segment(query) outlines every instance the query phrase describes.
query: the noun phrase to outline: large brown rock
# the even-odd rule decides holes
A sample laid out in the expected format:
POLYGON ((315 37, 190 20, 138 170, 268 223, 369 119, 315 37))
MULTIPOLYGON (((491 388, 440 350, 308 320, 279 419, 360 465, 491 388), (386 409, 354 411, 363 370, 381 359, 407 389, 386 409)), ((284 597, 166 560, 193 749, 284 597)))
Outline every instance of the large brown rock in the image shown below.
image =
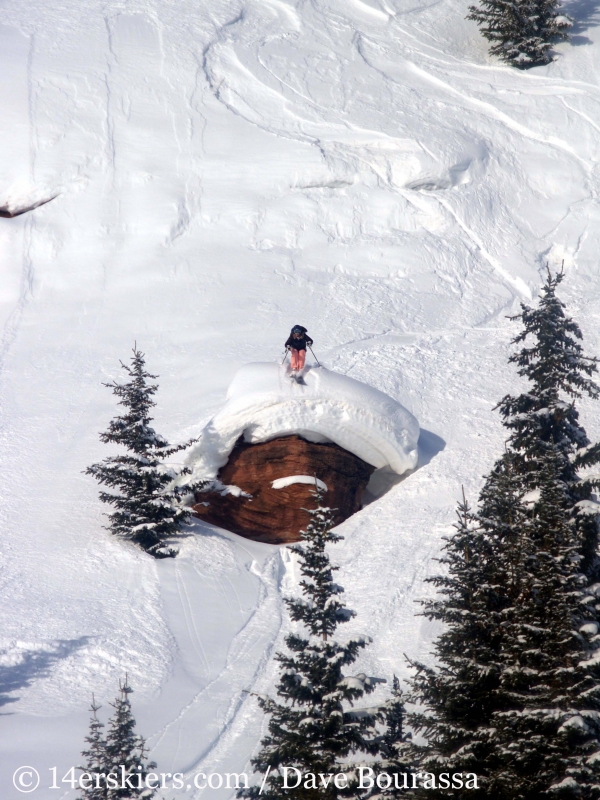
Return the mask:
POLYGON ((325 497, 326 504, 335 509, 336 525, 360 509, 362 494, 374 468, 353 454, 332 443, 320 444, 309 442, 296 434, 253 445, 238 441, 227 463, 219 472, 218 479, 225 485, 238 487, 250 497, 240 496, 213 491, 198 493, 194 513, 201 519, 251 539, 276 544, 300 541, 299 532, 311 521, 306 509, 316 507, 313 495, 314 487, 306 484, 294 484, 282 489, 273 489, 271 484, 274 480, 295 475, 315 476, 329 487, 325 497))

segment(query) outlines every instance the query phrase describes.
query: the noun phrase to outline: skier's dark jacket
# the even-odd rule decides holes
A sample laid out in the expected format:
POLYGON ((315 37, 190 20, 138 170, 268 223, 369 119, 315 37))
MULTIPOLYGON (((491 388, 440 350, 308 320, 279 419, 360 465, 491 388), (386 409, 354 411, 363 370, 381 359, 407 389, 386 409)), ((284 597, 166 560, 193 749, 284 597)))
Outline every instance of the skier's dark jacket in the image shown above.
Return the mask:
POLYGON ((301 328, 302 334, 300 338, 294 338, 294 334, 291 332, 289 337, 285 344, 285 348, 290 347, 297 350, 306 350, 307 344, 312 346, 313 340, 307 334, 307 329, 301 326, 297 326, 301 328))

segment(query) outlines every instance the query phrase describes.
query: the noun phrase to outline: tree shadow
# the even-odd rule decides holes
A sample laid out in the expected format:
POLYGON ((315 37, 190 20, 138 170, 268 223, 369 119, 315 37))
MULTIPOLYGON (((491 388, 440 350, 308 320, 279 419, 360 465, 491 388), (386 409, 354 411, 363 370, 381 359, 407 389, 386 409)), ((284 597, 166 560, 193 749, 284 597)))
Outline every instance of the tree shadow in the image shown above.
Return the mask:
POLYGON ((385 467, 377 470, 373 473, 363 496, 363 507, 378 499, 418 470, 429 463, 435 456, 445 448, 446 443, 439 435, 421 428, 418 444, 418 462, 415 468, 400 475, 385 467))
POLYGON ((83 636, 76 639, 68 640, 58 640, 48 644, 48 648, 32 651, 18 652, 19 663, 0 665, 0 707, 17 701, 19 697, 10 696, 15 692, 28 687, 36 680, 47 676, 55 663, 68 657, 86 644, 90 640, 90 636, 83 636))
POLYGON ((592 44, 592 40, 581 34, 593 27, 600 25, 600 4, 599 0, 572 0, 562 7, 562 11, 573 19, 573 25, 570 31, 570 43, 575 46, 592 44))

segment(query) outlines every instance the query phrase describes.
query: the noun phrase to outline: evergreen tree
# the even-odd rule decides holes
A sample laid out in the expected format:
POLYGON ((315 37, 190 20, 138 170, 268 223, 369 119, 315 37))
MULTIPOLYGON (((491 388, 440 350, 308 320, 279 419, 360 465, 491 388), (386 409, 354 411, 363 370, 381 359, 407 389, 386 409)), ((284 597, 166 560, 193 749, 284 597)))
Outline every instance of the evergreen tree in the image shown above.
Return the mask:
POLYGON ((89 746, 81 753, 85 758, 85 765, 80 768, 86 776, 85 785, 79 800, 107 800, 107 788, 105 778, 100 776, 106 775, 106 743, 102 735, 103 724, 98 720, 97 713, 99 707, 92 696, 90 728, 89 733, 85 740, 89 746))
MULTIPOLYGON (((422 705, 408 717, 412 729, 424 734, 427 743, 413 746, 413 757, 420 769, 432 772, 462 772, 481 773, 481 764, 489 764, 493 760, 494 744, 491 740, 490 718, 504 706, 498 692, 501 671, 500 654, 504 613, 514 598, 520 595, 520 572, 522 524, 526 516, 519 510, 519 497, 509 462, 505 459, 495 466, 482 493, 480 517, 473 514, 464 497, 459 505, 455 534, 446 541, 441 562, 447 566, 447 573, 430 579, 438 589, 438 598, 424 604, 424 615, 445 625, 435 644, 436 668, 417 663, 410 699, 422 705)), ((467 795, 475 800, 489 797, 485 785, 480 792, 471 788, 467 795)), ((462 794, 442 791, 439 797, 454 797, 462 794)))
POLYGON ((596 369, 595 360, 582 357, 579 328, 567 318, 554 292, 562 276, 548 276, 538 310, 522 307, 523 332, 514 340, 519 343, 532 333, 537 341, 510 358, 530 381, 530 389, 515 398, 507 395, 499 405, 504 424, 512 431, 506 451, 487 479, 475 515, 461 503, 456 533, 446 544, 444 559, 449 573, 434 579, 441 596, 425 605, 425 615, 446 625, 434 648, 439 664, 433 670, 417 664, 412 697, 424 704, 410 722, 427 737, 426 745, 415 750, 422 768, 478 772, 482 788, 439 792, 439 797, 492 797, 505 800, 569 797, 593 798, 600 796, 600 673, 596 654, 599 631, 595 555, 598 546, 597 505, 590 493, 595 481, 580 479, 577 470, 598 460, 598 447, 590 445, 579 423, 573 400, 584 392, 595 398, 597 391, 589 377, 596 369))
POLYGON ((411 736, 405 732, 405 709, 403 699, 403 695, 398 678, 394 674, 392 685, 392 696, 385 706, 384 710, 385 730, 382 737, 379 751, 385 762, 387 768, 391 768, 395 771, 402 772, 406 770, 407 760, 406 744, 410 740, 411 736))
POLYGON ((581 571, 580 541, 570 519, 568 489, 562 478, 562 457, 558 451, 547 453, 541 466, 539 498, 535 503, 525 543, 526 556, 520 570, 521 594, 514 606, 505 610, 500 662, 501 666, 498 693, 503 707, 490 718, 493 735, 495 768, 489 771, 488 784, 493 797, 522 798, 560 797, 565 798, 596 798, 600 796, 600 675, 597 598, 590 591, 589 583, 581 571))
POLYGON ((150 800, 155 794, 155 790, 146 787, 146 779, 149 772, 156 768, 155 762, 145 762, 147 753, 144 739, 135 733, 135 720, 132 713, 129 695, 133 692, 126 678, 115 701, 112 705, 115 711, 109 722, 105 746, 105 761, 107 774, 112 773, 117 775, 118 787, 109 786, 106 796, 107 800, 131 800, 142 797, 146 800, 150 800))
MULTIPOLYGON (((118 444, 127 448, 127 454, 110 457, 87 468, 85 472, 95 477, 100 484, 117 489, 118 493, 100 492, 100 499, 116 509, 109 516, 109 530, 115 535, 134 542, 157 558, 174 556, 177 552, 166 545, 166 541, 176 535, 191 516, 190 508, 182 505, 180 492, 170 487, 176 475, 162 464, 162 460, 189 446, 195 439, 178 446, 172 446, 150 426, 150 410, 155 404, 153 397, 159 386, 148 382, 158 377, 146 372, 144 354, 134 347, 131 365, 121 364, 130 380, 122 385, 116 382, 105 384, 119 399, 118 403, 126 408, 126 413, 112 420, 107 431, 99 436, 102 442, 118 444)), ((182 473, 190 472, 185 468, 182 473)))
MULTIPOLYGON (((325 547, 342 539, 332 531, 334 524, 332 510, 323 505, 324 491, 315 489, 316 509, 310 510, 311 520, 302 535, 302 544, 291 548, 299 557, 303 579, 300 584, 304 598, 286 600, 292 620, 302 623, 307 634, 290 633, 285 640, 289 653, 280 653, 275 656, 281 667, 277 693, 283 702, 259 695, 258 704, 269 716, 269 733, 262 741, 262 749, 252 763, 256 771, 268 776, 261 796, 273 800, 281 798, 301 798, 307 800, 359 795, 352 767, 344 762, 348 755, 357 752, 376 753, 379 745, 374 733, 374 724, 380 713, 377 709, 352 709, 355 702, 374 689, 379 680, 362 674, 345 677, 342 670, 353 663, 369 639, 361 637, 340 644, 333 637, 339 625, 355 615, 338 600, 344 589, 333 581, 333 573, 338 569, 331 564, 325 547), (283 766, 298 768, 303 774, 314 773, 317 783, 309 786, 303 780, 297 788, 284 788, 283 766), (319 773, 326 775, 346 771, 349 788, 336 787, 330 779, 326 786, 320 782, 319 773)), ((240 797, 259 798, 259 786, 239 792, 240 797)), ((295 778, 291 777, 288 784, 295 784, 295 778)))
POLYGON ((498 405, 504 425, 511 431, 508 444, 513 453, 514 468, 522 476, 524 489, 533 492, 539 489, 543 463, 549 452, 559 459, 560 477, 566 487, 566 502, 582 541, 585 573, 598 581, 598 527, 594 507, 590 502, 593 492, 600 484, 597 478, 580 476, 580 470, 600 464, 600 443, 591 444, 584 429, 580 423, 575 401, 585 395, 598 400, 600 390, 592 379, 597 371, 598 359, 585 356, 581 345, 582 335, 578 324, 565 315, 565 307, 556 295, 556 289, 563 279, 562 271, 554 276, 548 272, 538 307, 534 309, 522 304, 520 314, 511 319, 523 322, 523 329, 512 342, 524 346, 508 359, 518 367, 518 374, 528 380, 527 390, 516 396, 506 395, 498 405), (533 339, 529 347, 525 342, 533 339))
MULTIPOLYGON (((392 685, 392 695, 383 708, 384 725, 384 734, 380 737, 379 752, 382 760, 374 766, 375 775, 384 772, 392 776, 396 774, 400 776, 411 771, 411 734, 406 732, 405 728, 406 714, 402 692, 398 678, 394 675, 392 685)), ((374 796, 401 796, 408 799, 417 796, 412 792, 403 788, 398 792, 395 780, 387 789, 373 788, 372 792, 374 796)), ((403 778, 397 777, 398 785, 403 786, 403 778)), ((408 785, 412 787, 412 781, 407 781, 408 785)))
POLYGON ((572 24, 571 20, 561 12, 558 0, 491 0, 479 0, 479 6, 470 6, 467 18, 478 23, 483 36, 492 43, 490 53, 518 68, 526 68, 551 62, 550 48, 554 42, 568 39, 568 30, 572 24))

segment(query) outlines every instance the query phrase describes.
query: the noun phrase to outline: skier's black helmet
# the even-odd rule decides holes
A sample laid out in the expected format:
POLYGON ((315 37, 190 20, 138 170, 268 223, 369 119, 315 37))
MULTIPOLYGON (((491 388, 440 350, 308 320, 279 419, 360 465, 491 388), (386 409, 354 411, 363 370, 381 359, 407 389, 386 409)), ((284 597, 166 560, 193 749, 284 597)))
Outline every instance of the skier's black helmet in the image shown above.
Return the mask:
POLYGON ((301 334, 306 332, 306 328, 303 328, 305 327, 299 325, 295 325, 292 329, 292 334, 301 334))

